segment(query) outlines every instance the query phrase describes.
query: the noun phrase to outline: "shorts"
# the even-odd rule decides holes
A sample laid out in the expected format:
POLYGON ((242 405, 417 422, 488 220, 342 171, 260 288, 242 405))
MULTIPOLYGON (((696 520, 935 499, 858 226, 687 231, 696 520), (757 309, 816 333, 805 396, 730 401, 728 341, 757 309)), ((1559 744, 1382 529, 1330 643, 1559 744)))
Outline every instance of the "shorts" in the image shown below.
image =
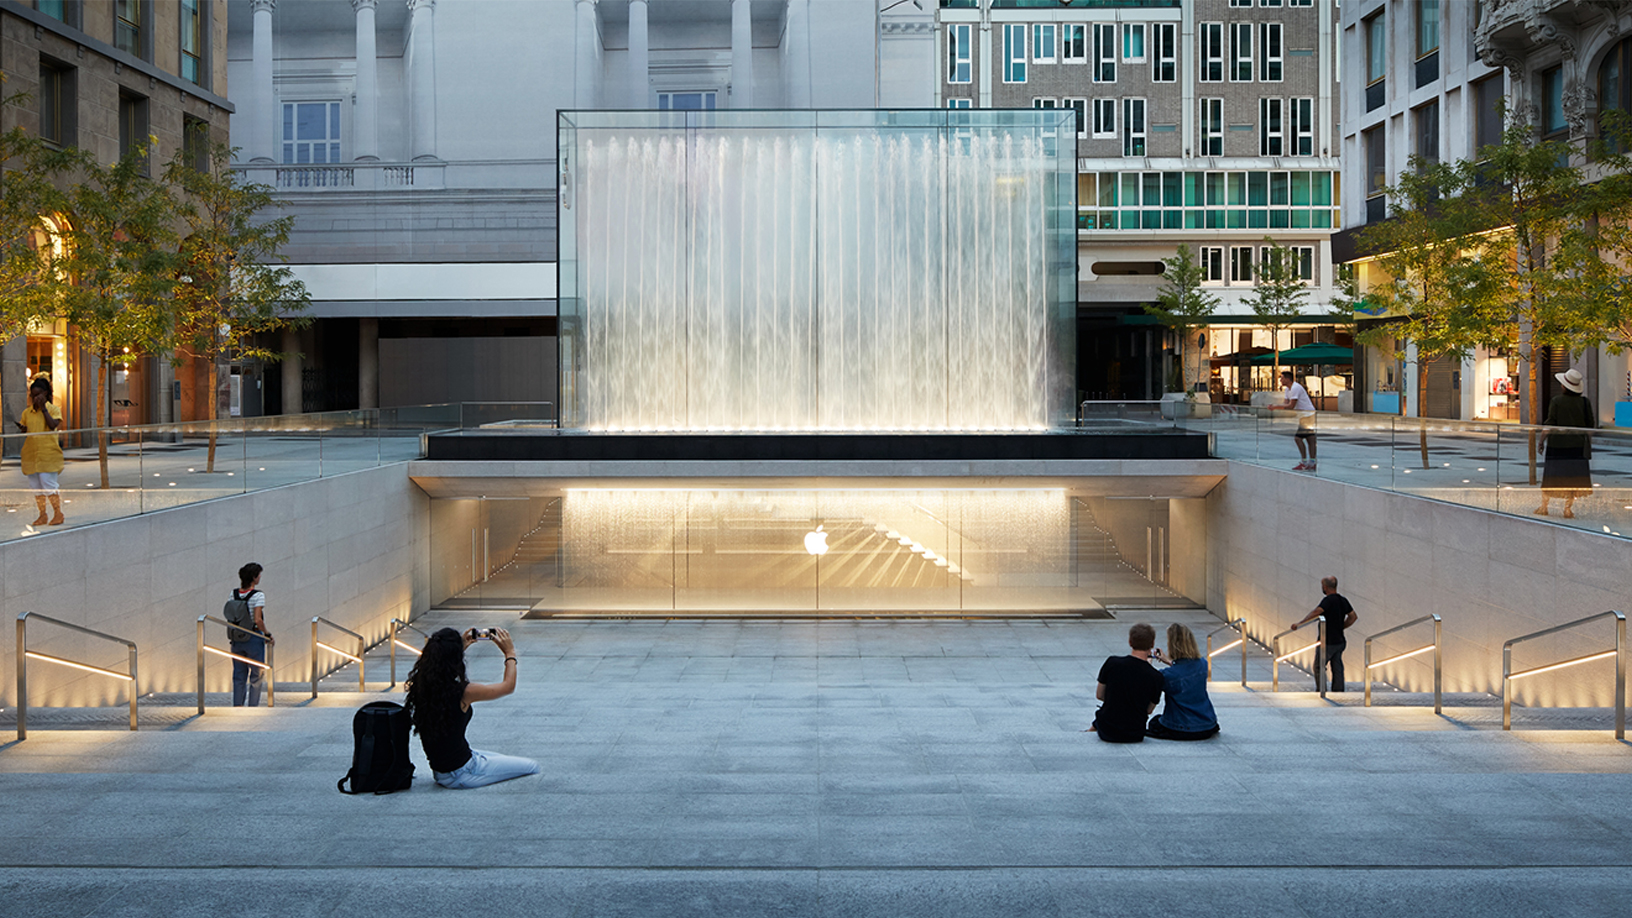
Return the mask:
POLYGON ((46 494, 58 494, 59 487, 58 472, 38 472, 26 476, 36 491, 46 494))
POLYGON ((1298 419, 1299 428, 1295 436, 1302 437, 1313 438, 1315 435, 1316 414, 1310 413, 1305 415, 1300 415, 1298 419))

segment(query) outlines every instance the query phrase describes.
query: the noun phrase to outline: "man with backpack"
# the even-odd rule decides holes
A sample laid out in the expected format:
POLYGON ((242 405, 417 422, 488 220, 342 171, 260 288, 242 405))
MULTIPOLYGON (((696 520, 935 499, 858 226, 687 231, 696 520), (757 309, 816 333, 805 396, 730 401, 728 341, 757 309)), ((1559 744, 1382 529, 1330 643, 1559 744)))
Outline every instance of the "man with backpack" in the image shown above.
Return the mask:
MULTIPOLYGON (((232 599, 225 604, 223 617, 236 628, 229 628, 230 652, 236 656, 264 662, 266 646, 274 641, 264 623, 265 595, 258 588, 263 567, 251 561, 239 570, 241 587, 233 591, 232 599)), ((233 660, 233 705, 255 707, 259 706, 265 670, 239 660, 233 660)))

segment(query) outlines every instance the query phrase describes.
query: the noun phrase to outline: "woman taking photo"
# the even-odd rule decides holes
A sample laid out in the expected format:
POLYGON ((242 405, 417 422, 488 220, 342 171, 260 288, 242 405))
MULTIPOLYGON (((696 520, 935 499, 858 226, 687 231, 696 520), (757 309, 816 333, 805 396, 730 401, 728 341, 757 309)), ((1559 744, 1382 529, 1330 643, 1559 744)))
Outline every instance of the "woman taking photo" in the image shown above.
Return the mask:
POLYGON ((1151 738, 1177 740, 1205 740, 1220 732, 1217 718, 1207 693, 1207 664, 1199 651, 1193 632, 1183 624, 1174 623, 1167 628, 1168 656, 1158 648, 1152 658, 1168 667, 1162 671, 1165 702, 1162 713, 1151 719, 1145 734, 1151 738))
POLYGON ((406 706, 438 786, 456 789, 474 788, 540 772, 538 763, 530 759, 471 749, 465 735, 476 702, 494 700, 511 694, 515 689, 518 664, 511 637, 505 629, 497 628, 480 633, 473 629, 462 634, 451 628, 443 628, 431 635, 406 682, 406 706), (505 656, 503 682, 490 684, 471 683, 466 676, 464 650, 479 639, 490 639, 505 656))

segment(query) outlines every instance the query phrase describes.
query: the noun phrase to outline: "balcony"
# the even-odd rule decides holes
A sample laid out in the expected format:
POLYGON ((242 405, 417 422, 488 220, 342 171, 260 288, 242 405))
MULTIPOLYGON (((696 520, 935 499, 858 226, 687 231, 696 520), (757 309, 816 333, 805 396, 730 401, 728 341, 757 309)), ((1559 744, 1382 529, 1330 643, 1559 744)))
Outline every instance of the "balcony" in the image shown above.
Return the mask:
POLYGON ((445 178, 446 163, 437 161, 408 163, 362 162, 326 164, 273 164, 251 163, 236 167, 251 180, 271 186, 279 192, 296 193, 379 191, 397 191, 415 189, 441 190, 446 187, 445 178))

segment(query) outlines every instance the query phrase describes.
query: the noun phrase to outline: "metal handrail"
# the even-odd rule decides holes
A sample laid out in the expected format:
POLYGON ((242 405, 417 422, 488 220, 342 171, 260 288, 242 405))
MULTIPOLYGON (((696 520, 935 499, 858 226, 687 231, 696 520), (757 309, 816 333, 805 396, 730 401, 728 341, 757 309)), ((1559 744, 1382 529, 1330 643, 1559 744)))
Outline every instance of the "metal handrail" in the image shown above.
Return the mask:
POLYGON ((1503 663, 1502 690, 1503 730, 1511 730, 1511 682, 1515 679, 1560 669, 1614 655, 1616 662, 1615 695, 1615 738, 1625 740, 1626 707, 1625 702, 1626 674, 1626 616, 1620 611, 1610 610, 1540 631, 1520 636, 1505 642, 1502 647, 1503 663), (1596 653, 1515 673, 1511 668, 1511 650, 1514 645, 1567 630, 1610 616, 1615 618, 1615 646, 1613 650, 1596 653))
POLYGON ((315 700, 318 696, 318 649, 324 649, 357 663, 359 680, 359 693, 365 690, 363 657, 367 647, 366 639, 361 635, 320 616, 314 616, 311 620, 311 697, 315 700), (347 634, 356 639, 358 643, 357 655, 353 655, 319 640, 318 636, 320 623, 347 634))
POLYGON ((24 612, 18 615, 16 622, 17 717, 16 731, 18 742, 27 738, 27 659, 32 658, 118 679, 129 682, 129 730, 138 730, 138 649, 134 642, 108 634, 32 612, 24 612), (129 674, 27 650, 27 623, 31 618, 88 635, 124 645, 128 648, 129 674))
POLYGON ((265 649, 267 658, 264 662, 208 646, 205 642, 205 622, 213 622, 226 626, 231 644, 230 635, 234 630, 258 637, 267 638, 264 634, 210 615, 200 615, 197 620, 197 677, 196 684, 197 712, 201 717, 205 712, 205 653, 210 653, 265 670, 267 674, 267 695, 269 707, 275 707, 275 681, 270 677, 273 670, 273 643, 268 639, 265 649))
POLYGON ((1215 655, 1225 652, 1238 645, 1241 647, 1241 683, 1244 688, 1247 684, 1247 641, 1244 629, 1245 619, 1239 618, 1224 624, 1206 635, 1207 679, 1212 680, 1212 659, 1215 655), (1219 648, 1215 651, 1212 646, 1214 635, 1226 630, 1235 632, 1238 636, 1236 640, 1219 648))
POLYGON ((397 684, 396 673, 396 648, 400 646, 417 656, 422 652, 398 640, 399 628, 406 628, 428 639, 429 635, 408 622, 393 617, 390 621, 389 649, 390 659, 391 688, 397 684))
POLYGON ((1315 648, 1316 654, 1314 670, 1316 689, 1322 698, 1326 698, 1327 692, 1325 665, 1327 654, 1326 624, 1324 617, 1315 619, 1317 626, 1317 638, 1316 642, 1284 654, 1279 651, 1279 642, 1282 637, 1293 633, 1297 630, 1296 626, 1280 633, 1271 638, 1270 645, 1272 660, 1272 691, 1278 692, 1278 669, 1281 661, 1315 648))
POLYGON ((1367 637, 1364 644, 1364 706, 1370 707, 1372 699, 1372 669, 1422 654, 1432 650, 1434 654, 1434 710, 1436 714, 1442 714, 1442 672, 1443 654, 1441 617, 1436 613, 1417 618, 1405 623, 1367 637), (1431 644, 1392 656, 1374 663, 1371 659, 1373 641, 1385 636, 1431 620, 1434 627, 1434 638, 1431 644))

